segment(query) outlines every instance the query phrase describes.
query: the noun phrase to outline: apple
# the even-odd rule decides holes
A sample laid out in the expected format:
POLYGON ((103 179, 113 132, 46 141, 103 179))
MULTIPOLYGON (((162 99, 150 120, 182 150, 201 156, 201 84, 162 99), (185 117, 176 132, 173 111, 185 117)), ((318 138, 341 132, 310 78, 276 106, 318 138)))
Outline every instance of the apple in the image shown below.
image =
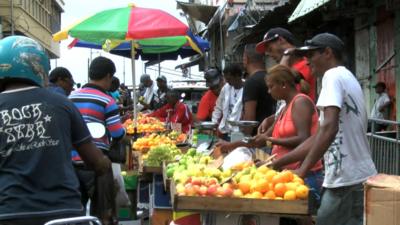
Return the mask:
POLYGON ((176 191, 179 197, 180 196, 186 195, 186 190, 184 185, 182 184, 177 184, 176 187, 176 191))
POLYGON ((203 179, 200 177, 192 177, 191 182, 192 185, 197 185, 201 186, 203 182, 203 179))
POLYGON ((191 184, 189 183, 185 185, 185 192, 187 196, 195 196, 197 193, 195 187, 191 184))
POLYGON ((218 180, 215 178, 210 178, 206 179, 204 183, 205 183, 206 186, 209 186, 214 185, 218 183, 218 180))
POLYGON ((200 186, 200 187, 198 191, 198 194, 202 196, 206 196, 207 194, 207 190, 209 189, 205 186, 204 185, 200 186))
POLYGON ((224 191, 226 190, 222 187, 218 187, 217 189, 217 193, 216 193, 218 197, 220 197, 224 196, 224 191))
POLYGON ((217 190, 218 186, 215 184, 213 184, 209 186, 207 190, 207 195, 212 196, 216 196, 217 194, 217 190))
POLYGON ((222 196, 227 197, 231 197, 233 194, 233 189, 230 187, 222 187, 222 196))
POLYGON ((233 196, 236 197, 243 197, 243 194, 241 190, 239 189, 235 189, 233 192, 233 196))

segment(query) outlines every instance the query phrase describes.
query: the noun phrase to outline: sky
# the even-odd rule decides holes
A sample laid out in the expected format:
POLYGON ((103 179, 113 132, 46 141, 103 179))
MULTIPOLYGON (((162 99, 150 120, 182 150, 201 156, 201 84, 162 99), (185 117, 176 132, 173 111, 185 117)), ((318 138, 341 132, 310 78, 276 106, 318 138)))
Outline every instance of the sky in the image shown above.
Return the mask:
MULTIPOLYGON (((107 53, 101 50, 91 50, 84 48, 80 48, 76 47, 68 50, 67 46, 71 43, 72 39, 70 38, 60 43, 60 58, 51 62, 52 68, 59 66, 63 66, 70 70, 73 75, 75 82, 85 84, 88 79, 87 74, 89 60, 101 55, 107 57, 113 60, 117 69, 116 76, 123 82, 129 85, 132 84, 132 72, 131 61, 129 58, 125 58, 107 53)), ((62 21, 61 28, 63 28, 82 18, 100 11, 113 8, 124 7, 129 4, 133 3, 137 6, 149 8, 156 8, 161 9, 171 14, 186 24, 188 24, 184 16, 180 14, 180 10, 176 9, 176 0, 87 0, 64 0, 65 4, 62 16, 62 21)), ((180 75, 182 70, 174 70, 175 66, 188 61, 188 59, 181 60, 179 57, 177 61, 165 61, 161 63, 162 70, 168 73, 160 73, 166 76, 168 80, 176 80, 183 79, 180 75), (176 75, 166 74, 171 73, 176 74, 176 75)), ((136 60, 135 62, 136 80, 138 84, 139 76, 145 73, 144 64, 141 60, 136 60)), ((156 65, 151 68, 147 68, 146 73, 155 79, 158 75, 158 65, 156 65)), ((191 68, 191 73, 199 76, 201 75, 196 66, 191 68)))

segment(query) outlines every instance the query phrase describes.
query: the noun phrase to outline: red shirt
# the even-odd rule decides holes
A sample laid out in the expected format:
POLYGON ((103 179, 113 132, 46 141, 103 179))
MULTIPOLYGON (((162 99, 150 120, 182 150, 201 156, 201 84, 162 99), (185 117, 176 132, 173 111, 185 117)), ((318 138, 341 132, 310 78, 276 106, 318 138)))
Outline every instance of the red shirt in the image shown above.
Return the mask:
POLYGON ((211 90, 207 90, 201 99, 199 103, 199 105, 197 113, 197 119, 200 121, 211 120, 212 114, 214 110, 214 108, 216 104, 217 96, 211 90))
POLYGON ((176 107, 174 107, 169 104, 167 104, 152 113, 148 114, 148 116, 160 118, 159 119, 164 122, 167 121, 174 123, 180 123, 182 126, 182 132, 187 133, 189 132, 191 127, 192 121, 192 114, 189 109, 185 104, 181 102, 177 102, 175 106, 176 107), (168 117, 169 114, 169 119, 168 117))
MULTIPOLYGON (((276 119, 272 134, 272 137, 277 139, 282 138, 286 138, 291 137, 297 135, 297 130, 294 123, 292 116, 292 107, 295 100, 299 97, 304 97, 312 101, 307 95, 303 94, 297 94, 292 100, 288 106, 287 105, 287 110, 281 112, 278 118, 276 119)), ((277 159, 281 158, 292 150, 280 145, 274 145, 272 150, 272 154, 277 154, 277 159)), ((312 123, 310 133, 312 135, 316 133, 318 126, 318 113, 315 107, 314 113, 312 117, 312 123)), ((300 162, 296 162, 283 167, 286 169, 293 170, 300 168, 300 162)), ((316 171, 322 169, 322 163, 320 159, 316 164, 311 170, 316 171)))
MULTIPOLYGON (((308 82, 310 85, 310 91, 308 95, 313 101, 314 102, 316 102, 316 80, 314 76, 312 75, 310 67, 308 66, 307 61, 304 57, 302 60, 298 61, 292 65, 292 68, 299 72, 303 76, 304 80, 308 82)), ((297 90, 300 91, 300 85, 297 85, 297 90)))

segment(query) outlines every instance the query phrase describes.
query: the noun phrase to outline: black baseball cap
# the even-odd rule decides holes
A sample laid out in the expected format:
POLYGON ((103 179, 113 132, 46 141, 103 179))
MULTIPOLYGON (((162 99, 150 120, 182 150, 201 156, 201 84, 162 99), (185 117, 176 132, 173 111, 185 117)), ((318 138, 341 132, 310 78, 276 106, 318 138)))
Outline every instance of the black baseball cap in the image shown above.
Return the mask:
POLYGON ((291 32, 284 28, 278 27, 274 28, 272 28, 267 31, 264 36, 263 41, 259 42, 256 46, 256 51, 259 53, 264 54, 264 53, 266 49, 266 44, 275 40, 279 38, 279 37, 283 37, 286 41, 294 45, 296 41, 296 40, 294 36, 291 32))
POLYGON ((206 71, 204 75, 204 79, 206 80, 206 86, 212 88, 218 86, 222 78, 222 74, 219 70, 215 68, 211 68, 206 71))
POLYGON ((162 81, 167 82, 167 78, 163 75, 161 75, 155 79, 157 80, 155 81, 162 81))
POLYGON ((322 49, 328 47, 339 52, 343 52, 344 48, 344 44, 342 40, 340 38, 333 34, 329 33, 321 33, 308 40, 305 41, 304 46, 297 48, 296 47, 296 51, 301 52, 306 52, 312 50, 318 49, 322 49))

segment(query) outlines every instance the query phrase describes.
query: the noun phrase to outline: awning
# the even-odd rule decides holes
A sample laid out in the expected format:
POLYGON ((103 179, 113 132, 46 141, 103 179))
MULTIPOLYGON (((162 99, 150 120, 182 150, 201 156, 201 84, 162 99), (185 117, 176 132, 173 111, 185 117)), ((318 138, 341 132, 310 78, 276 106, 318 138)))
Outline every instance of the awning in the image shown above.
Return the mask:
POLYGON ((289 18, 288 21, 290 23, 299 18, 322 6, 330 1, 331 0, 301 0, 301 2, 299 3, 294 11, 289 18))
POLYGON ((176 66, 175 69, 180 69, 187 68, 193 66, 194 66, 200 63, 200 61, 204 59, 204 56, 199 54, 199 55, 193 57, 189 62, 181 64, 176 66))
POLYGON ((192 18, 196 20, 198 20, 206 24, 208 24, 210 20, 214 15, 218 8, 217 6, 202 5, 202 4, 191 3, 181 2, 177 1, 178 7, 179 8, 181 9, 192 18))

